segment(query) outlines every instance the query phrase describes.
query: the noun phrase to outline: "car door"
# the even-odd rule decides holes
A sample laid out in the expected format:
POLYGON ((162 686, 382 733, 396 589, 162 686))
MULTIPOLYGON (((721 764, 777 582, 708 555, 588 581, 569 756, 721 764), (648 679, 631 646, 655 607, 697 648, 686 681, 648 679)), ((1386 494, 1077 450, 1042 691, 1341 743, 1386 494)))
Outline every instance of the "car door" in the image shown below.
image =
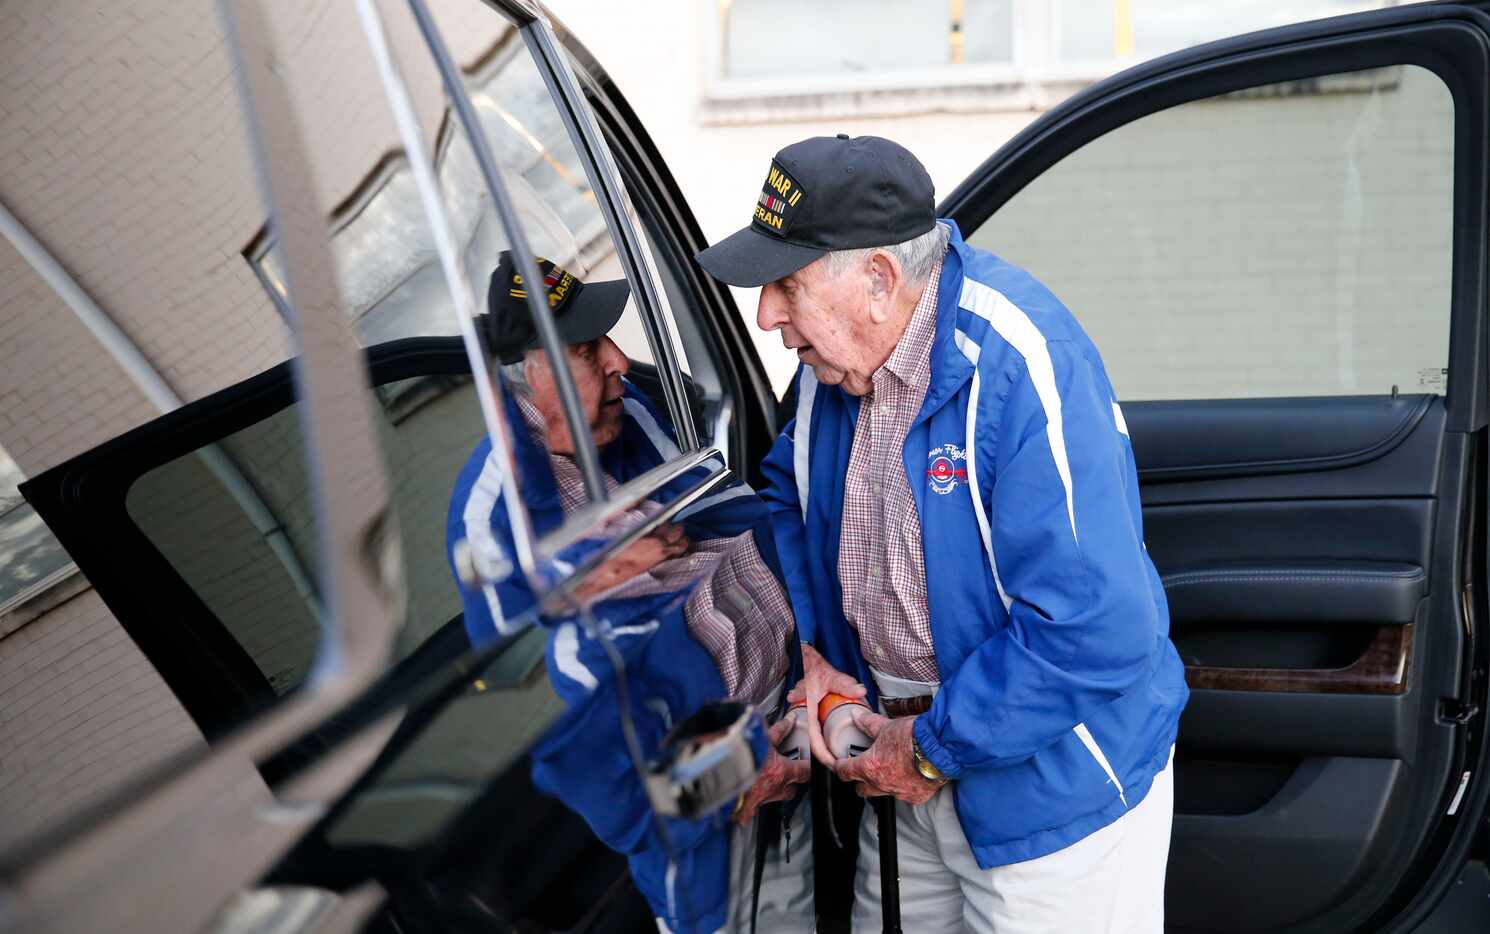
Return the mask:
MULTIPOLYGON (((342 312, 342 293, 321 232, 320 201, 304 170, 268 172, 267 209, 225 199, 249 217, 232 212, 226 230, 251 217, 276 216, 286 254, 285 287, 297 312, 288 322, 295 350, 294 375, 280 386, 295 403, 248 452, 206 444, 183 468, 206 481, 190 492, 213 491, 233 508, 221 526, 196 528, 201 541, 254 543, 234 556, 270 581, 287 581, 287 596, 262 608, 272 629, 274 669, 259 671, 209 632, 191 628, 195 607, 152 603, 148 594, 99 588, 106 605, 137 623, 161 616, 160 631, 124 627, 146 659, 174 634, 198 671, 189 686, 98 735, 99 748, 126 748, 158 718, 185 707, 230 709, 233 721, 196 720, 206 745, 150 765, 80 807, 54 816, 0 859, 5 894, 0 926, 39 931, 105 926, 128 930, 196 929, 221 909, 225 891, 273 863, 358 770, 371 762, 395 721, 387 715, 347 736, 336 759, 322 759, 272 788, 256 766, 337 711, 374 681, 388 658, 402 587, 386 473, 363 387, 364 366, 342 312), (271 492, 247 481, 249 454, 283 462, 283 475, 299 493, 294 521, 269 522, 271 492), (307 458, 295 449, 301 428, 316 439, 307 458)), ((238 43, 230 45, 251 111, 271 115, 269 135, 253 140, 279 155, 281 170, 298 162, 301 142, 285 113, 284 86, 269 70, 271 41, 256 8, 248 7, 238 43)), ((106 577, 109 566, 129 576, 137 542, 58 532, 86 575, 106 577)), ((108 351, 169 407, 179 403, 127 336, 115 330, 108 351)), ((181 487, 156 490, 152 511, 165 516, 206 515, 181 487)), ((101 685, 139 675, 110 664, 104 653, 91 665, 91 681, 101 685)), ((243 193, 239 152, 228 145, 219 179, 243 193)), ((76 710, 79 697, 74 683, 35 704, 76 710)), ((64 463, 27 483, 26 496, 68 473, 64 463)), ((75 637, 58 658, 88 653, 87 640, 75 637)), ((60 497, 73 505, 89 496, 71 488, 60 497)), ((183 336, 193 335, 190 317, 178 322, 183 336)), ((146 199, 161 199, 163 189, 152 186, 146 199)), ((116 438, 99 449, 129 447, 116 438)))
MULTIPOLYGON (((335 928, 369 923, 373 929, 641 930, 654 926, 619 853, 602 845, 577 814, 533 787, 527 751, 564 710, 545 672, 546 625, 567 625, 551 610, 505 619, 500 639, 472 647, 445 555, 445 510, 462 463, 484 434, 513 443, 522 424, 490 413, 480 390, 491 362, 458 317, 484 289, 496 250, 539 251, 587 278, 625 277, 637 297, 612 334, 630 359, 629 381, 652 410, 664 464, 594 500, 542 537, 521 502, 514 520, 519 544, 539 564, 577 538, 600 545, 579 567, 542 566, 548 595, 573 587, 646 528, 604 532, 609 514, 646 499, 660 507, 647 522, 671 521, 714 499, 744 499, 728 468, 758 461, 769 429, 759 364, 684 263, 699 235, 644 135, 623 120, 597 123, 568 68, 577 63, 590 103, 625 109, 619 97, 605 97, 572 36, 567 55, 537 10, 524 4, 471 3, 423 5, 318 5, 308 26, 283 4, 244 2, 229 7, 265 176, 276 194, 274 218, 233 258, 289 321, 309 321, 297 283, 309 274, 342 368, 322 373, 296 358, 183 407, 34 477, 23 490, 209 743, 194 774, 165 768, 59 834, 44 835, 0 864, 11 898, 0 911, 0 927, 69 929, 107 915, 116 929, 231 927, 287 917, 335 928), (318 618, 326 591, 300 564, 321 518, 305 465, 361 457, 389 492, 349 484, 330 499, 360 495, 387 517, 362 524, 362 549, 335 558, 373 575, 387 620, 355 683, 326 696, 318 618), (383 95, 426 119, 399 123, 395 153, 346 146, 315 122, 364 62, 334 46, 340 73, 323 88, 294 81, 348 28, 365 33, 383 95), (361 424, 307 420, 303 379, 371 414, 361 439, 342 436, 361 424), (272 724, 274 740, 230 761, 264 796, 222 801, 225 749, 272 724), (335 166, 369 172, 350 197, 330 210, 313 192, 335 166), (285 706, 310 695, 319 706, 286 725, 285 706), (298 795, 284 814, 266 806, 275 794, 298 795), (144 811, 157 817, 149 835, 132 823, 144 811), (128 874, 117 869, 132 848, 139 855, 128 874), (144 909, 125 917, 121 905, 139 899, 144 909), (168 891, 191 879, 189 898, 168 891), (242 836, 262 846, 224 845, 242 836)), ((350 468, 319 480, 332 485, 362 476, 350 468)))
POLYGON ((1119 74, 1055 108, 1003 147, 948 197, 941 208, 970 242, 1029 269, 1071 308, 1105 356, 1139 468, 1146 545, 1167 586, 1172 629, 1192 690, 1176 751, 1176 806, 1166 899, 1167 925, 1179 931, 1390 930, 1419 921, 1452 882, 1484 812, 1485 774, 1484 504, 1486 460, 1486 129, 1490 18, 1461 4, 1404 7, 1270 30, 1172 54, 1119 74))

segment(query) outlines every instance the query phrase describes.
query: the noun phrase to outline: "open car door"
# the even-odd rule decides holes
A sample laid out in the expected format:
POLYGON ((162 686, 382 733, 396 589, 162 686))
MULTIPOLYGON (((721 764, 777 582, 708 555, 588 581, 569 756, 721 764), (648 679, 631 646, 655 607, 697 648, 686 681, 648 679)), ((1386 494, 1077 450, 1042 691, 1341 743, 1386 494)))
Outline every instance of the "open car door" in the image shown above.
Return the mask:
POLYGON ((968 240, 1030 270, 1071 308, 1105 356, 1139 464, 1146 545, 1166 583, 1175 639, 1193 692, 1179 735, 1166 913, 1171 930, 1223 932, 1393 930, 1418 922, 1453 881, 1485 809, 1485 614, 1487 81, 1490 17, 1461 5, 1404 7, 1255 33, 1159 58, 1101 83, 1045 115, 986 162, 943 203, 968 240))

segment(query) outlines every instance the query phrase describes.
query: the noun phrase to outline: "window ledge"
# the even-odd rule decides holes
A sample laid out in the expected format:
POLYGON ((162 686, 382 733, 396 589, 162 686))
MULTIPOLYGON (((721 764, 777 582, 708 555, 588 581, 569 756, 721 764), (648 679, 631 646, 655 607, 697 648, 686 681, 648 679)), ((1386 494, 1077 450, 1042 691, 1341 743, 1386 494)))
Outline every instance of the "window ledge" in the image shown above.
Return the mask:
POLYGON ((1064 77, 1038 81, 1019 78, 994 78, 984 81, 931 83, 914 86, 845 86, 840 82, 793 86, 770 82, 721 82, 708 90, 700 106, 700 123, 714 126, 768 124, 777 122, 907 116, 934 113, 975 113, 1041 111, 1093 83, 1092 77, 1064 77))
MULTIPOLYGON (((957 114, 1044 111, 1116 70, 1126 62, 1080 62, 1024 72, 1010 67, 923 70, 881 74, 820 76, 815 78, 741 78, 717 80, 707 89, 700 107, 700 123, 715 126, 771 124, 781 122, 896 117, 941 113, 957 114)), ((1226 98, 1396 91, 1401 79, 1399 65, 1345 74, 1319 77, 1231 93, 1226 98)))

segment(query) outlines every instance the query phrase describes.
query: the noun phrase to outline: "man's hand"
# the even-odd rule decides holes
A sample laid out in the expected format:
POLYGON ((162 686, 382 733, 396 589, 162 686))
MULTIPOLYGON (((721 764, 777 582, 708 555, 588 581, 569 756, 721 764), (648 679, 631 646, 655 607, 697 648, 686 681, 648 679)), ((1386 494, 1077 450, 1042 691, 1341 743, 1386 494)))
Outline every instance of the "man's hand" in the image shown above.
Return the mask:
POLYGON ((835 770, 841 780, 858 783, 858 793, 864 797, 888 795, 913 805, 926 803, 945 782, 934 782, 922 776, 915 766, 912 742, 915 717, 892 719, 856 707, 853 711, 855 722, 873 741, 869 749, 858 757, 837 760, 835 770))
POLYGON ((686 553, 690 545, 687 535, 680 526, 664 523, 602 564, 577 587, 575 592, 578 596, 585 597, 604 592, 650 570, 662 562, 679 557, 686 553))
POLYGON ((743 825, 754 819, 758 810, 762 805, 790 798, 794 793, 794 786, 808 781, 811 773, 811 763, 808 759, 794 760, 786 758, 778 750, 796 724, 791 718, 783 718, 769 728, 767 735, 769 748, 766 762, 751 786, 742 797, 732 819, 738 824, 743 825))
POLYGON ((817 712, 822 698, 831 692, 854 698, 863 698, 867 693, 865 687, 850 676, 835 669, 808 643, 801 645, 804 667, 804 678, 788 695, 788 702, 792 704, 805 700, 808 713, 806 718, 813 756, 830 768, 835 767, 835 759, 829 751, 822 734, 817 712))

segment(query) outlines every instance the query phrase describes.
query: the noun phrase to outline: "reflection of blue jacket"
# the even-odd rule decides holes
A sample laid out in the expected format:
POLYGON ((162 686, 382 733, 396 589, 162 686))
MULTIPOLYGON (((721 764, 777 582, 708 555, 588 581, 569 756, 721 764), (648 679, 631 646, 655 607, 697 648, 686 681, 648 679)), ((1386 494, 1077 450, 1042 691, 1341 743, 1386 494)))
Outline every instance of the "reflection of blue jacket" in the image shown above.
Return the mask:
MULTIPOLYGON (((963 242, 955 226, 940 277, 930 386, 901 451, 922 526, 931 628, 943 687, 914 731, 928 758, 955 782, 960 822, 978 862, 986 868, 1035 858, 1063 848, 1115 820, 1142 800, 1167 758, 1188 693, 1180 660, 1168 637, 1168 607, 1159 577, 1144 548, 1135 463, 1122 414, 1096 349, 1068 310, 1031 275, 963 242)), ((800 635, 838 667, 873 685, 843 613, 837 575, 844 481, 859 405, 858 397, 818 383, 806 366, 799 369, 797 415, 780 436, 765 464, 781 562, 787 573, 800 635)))
MULTIPOLYGON (((473 549, 485 549, 490 564, 516 564, 513 538, 500 481, 500 467, 492 456, 490 439, 480 441, 457 478, 447 518, 447 558, 455 542, 465 538, 473 549)), ((621 436, 600 451, 600 469, 621 484, 681 455, 670 425, 632 384, 625 382, 621 436)), ((536 537, 557 529, 565 519, 547 451, 531 438, 511 392, 507 394, 507 422, 515 428, 514 456, 524 503, 536 537)), ((765 509, 749 488, 738 483, 713 493, 681 511, 677 519, 692 540, 733 536, 764 523, 765 509)), ((522 574, 515 572, 499 582, 485 585, 477 593, 462 589, 466 629, 473 643, 481 646, 506 631, 508 621, 516 622, 533 607, 534 599, 522 574)), ((685 492, 718 465, 704 464, 675 479, 650 498, 662 505, 685 492)), ((570 546, 558 557, 573 566, 604 543, 586 538, 570 546)), ((762 555, 774 555, 773 549, 762 548, 762 555)))
MULTIPOLYGON (((703 820, 665 820, 678 863, 675 879, 669 882, 669 858, 657 830, 650 805, 624 743, 615 674, 598 641, 588 636, 576 621, 558 623, 547 652, 549 678, 567 709, 531 750, 534 784, 582 816, 596 835, 611 848, 627 855, 631 876, 657 916, 666 920, 671 931, 705 934, 719 930, 725 924, 729 893, 729 805, 703 820)), ((647 757, 655 756, 668 729, 707 702, 723 698, 724 686, 709 655, 688 632, 680 603, 642 622, 609 626, 612 640, 623 660, 629 704, 639 746, 647 757)), ((763 737, 757 737, 756 759, 763 763, 766 752, 763 737)))
MULTIPOLYGON (((603 842, 628 856, 632 877, 657 915, 675 931, 715 931, 724 924, 729 896, 728 808, 705 820, 667 822, 680 865, 670 882, 667 856, 655 826, 651 808, 624 741, 615 669, 603 646, 577 619, 539 619, 550 632, 546 653, 550 681, 567 709, 532 750, 534 784, 580 814, 603 842)), ((630 710, 643 756, 655 757, 667 730, 710 701, 722 699, 726 690, 713 659, 689 632, 683 612, 687 591, 600 602, 592 610, 623 660, 630 710)), ((461 538, 488 551, 491 560, 515 564, 513 538, 488 438, 478 445, 458 477, 447 518, 447 558, 461 538)), ((601 452, 601 469, 622 483, 680 455, 674 436, 647 399, 627 383, 621 436, 601 452)), ((761 553, 774 561, 767 511, 749 489, 738 485, 713 493, 682 511, 678 519, 692 540, 731 536, 753 528, 761 538, 761 553)), ((520 571, 476 590, 460 585, 466 629, 474 645, 482 645, 523 625, 533 609, 535 599, 520 571)), ((516 430, 514 454, 527 511, 537 536, 555 530, 565 519, 546 451, 530 438, 510 393, 506 415, 516 430)), ((705 465, 679 478, 651 498, 663 504, 698 482, 710 469, 705 465)), ((603 543, 582 539, 559 556, 574 565, 603 543)), ((763 762, 765 750, 762 739, 756 753, 763 762)))

